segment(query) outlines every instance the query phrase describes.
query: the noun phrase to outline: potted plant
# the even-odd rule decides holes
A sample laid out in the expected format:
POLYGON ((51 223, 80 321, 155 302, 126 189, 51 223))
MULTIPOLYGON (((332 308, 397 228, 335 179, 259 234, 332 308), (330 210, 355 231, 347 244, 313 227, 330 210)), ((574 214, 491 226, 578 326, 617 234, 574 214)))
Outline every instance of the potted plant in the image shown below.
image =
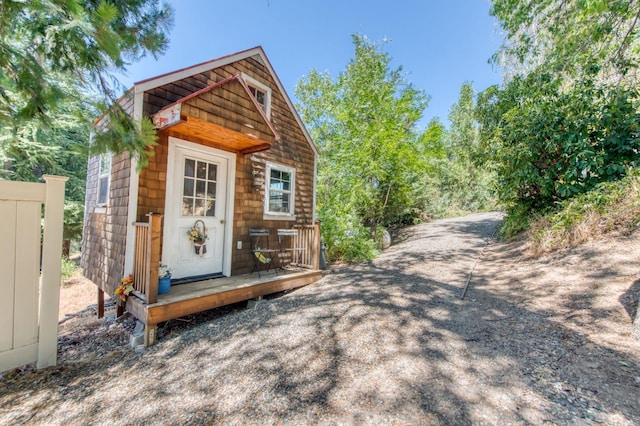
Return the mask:
POLYGON ((129 275, 121 279, 121 284, 114 290, 114 295, 118 297, 118 305, 124 306, 129 295, 135 290, 134 285, 134 278, 132 274, 129 275))
POLYGON ((159 271, 158 275, 159 279, 158 290, 158 294, 165 294, 169 292, 171 280, 173 269, 166 264, 160 263, 159 266, 159 271))

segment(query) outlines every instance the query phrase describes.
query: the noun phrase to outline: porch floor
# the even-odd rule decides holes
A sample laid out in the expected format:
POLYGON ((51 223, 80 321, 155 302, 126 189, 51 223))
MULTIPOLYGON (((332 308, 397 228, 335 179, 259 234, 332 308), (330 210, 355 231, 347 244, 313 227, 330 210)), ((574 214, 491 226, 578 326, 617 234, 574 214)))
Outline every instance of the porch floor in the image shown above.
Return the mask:
POLYGON ((172 286, 167 294, 159 295, 156 303, 147 305, 140 299, 136 297, 129 297, 125 308, 148 327, 154 327, 159 323, 184 316, 282 291, 304 286, 318 281, 322 276, 322 272, 318 270, 297 269, 291 270, 279 271, 277 275, 273 272, 262 273, 259 278, 257 273, 219 278, 172 286))

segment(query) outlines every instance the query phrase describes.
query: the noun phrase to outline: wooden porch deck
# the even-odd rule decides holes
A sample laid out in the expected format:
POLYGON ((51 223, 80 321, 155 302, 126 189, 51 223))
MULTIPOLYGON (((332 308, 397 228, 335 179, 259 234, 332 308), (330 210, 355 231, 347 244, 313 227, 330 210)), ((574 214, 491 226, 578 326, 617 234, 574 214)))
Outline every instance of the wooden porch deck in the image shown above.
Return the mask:
POLYGON ((139 297, 131 296, 127 299, 126 310, 145 324, 145 347, 154 344, 156 339, 156 328, 159 323, 184 316, 282 291, 301 287, 318 281, 322 276, 321 270, 298 269, 281 271, 277 274, 273 273, 252 274, 225 277, 172 286, 167 294, 159 295, 155 303, 147 304, 139 297))

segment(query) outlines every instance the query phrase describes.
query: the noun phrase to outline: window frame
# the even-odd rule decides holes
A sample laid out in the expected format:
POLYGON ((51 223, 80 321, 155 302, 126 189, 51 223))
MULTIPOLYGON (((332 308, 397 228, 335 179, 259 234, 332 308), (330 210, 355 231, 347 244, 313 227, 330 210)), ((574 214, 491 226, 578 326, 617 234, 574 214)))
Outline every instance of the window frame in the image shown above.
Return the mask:
POLYGON ((271 110, 272 90, 266 85, 249 76, 242 72, 242 77, 246 82, 249 87, 262 92, 265 94, 265 101, 264 112, 266 117, 270 119, 271 115, 271 110))
POLYGON ((270 162, 266 162, 265 169, 264 214, 264 219, 269 220, 295 220, 295 181, 296 169, 292 167, 270 162), (290 177, 290 188, 288 191, 282 190, 280 192, 289 194, 289 212, 278 212, 270 211, 271 189, 271 170, 276 170, 282 172, 289 173, 290 177))
POLYGON ((110 197, 109 198, 111 176, 112 162, 112 157, 111 153, 103 153, 98 156, 98 170, 97 185, 96 202, 96 206, 100 207, 104 207, 108 206, 110 197), (101 199, 102 190, 103 186, 103 181, 106 186, 104 194, 106 195, 104 200, 101 199))

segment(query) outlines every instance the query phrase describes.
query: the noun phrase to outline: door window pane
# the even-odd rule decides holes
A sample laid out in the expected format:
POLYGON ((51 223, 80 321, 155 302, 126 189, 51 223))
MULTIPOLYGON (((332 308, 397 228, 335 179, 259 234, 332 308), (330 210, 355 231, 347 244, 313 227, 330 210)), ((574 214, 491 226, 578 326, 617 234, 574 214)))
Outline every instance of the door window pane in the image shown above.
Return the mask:
POLYGON ((196 197, 203 198, 205 197, 205 190, 207 181, 199 180, 196 183, 196 197))
POLYGON ((207 175, 207 163, 199 161, 197 163, 197 178, 204 179, 206 179, 207 175))
POLYGON ((205 203, 204 199, 199 198, 195 198, 195 202, 194 213, 195 216, 204 216, 205 214, 205 203))
POLYGON ((193 196, 194 194, 194 179, 185 178, 184 180, 183 195, 186 196, 193 196))
POLYGON ((207 201, 207 207, 206 205, 207 210, 205 214, 207 216, 215 216, 215 202, 214 200, 211 200, 207 201))
POLYGON ((195 161, 190 159, 186 159, 185 162, 185 176, 188 177, 194 177, 195 175, 195 161))
POLYGON ((185 216, 193 216, 193 198, 191 197, 183 197, 182 208, 182 215, 185 216))
POLYGON ((208 182, 207 187, 207 197, 210 199, 215 199, 216 187, 216 183, 214 182, 208 182))
POLYGON ((208 173, 208 180, 211 181, 216 181, 217 179, 217 166, 215 165, 210 164, 209 166, 208 173))

